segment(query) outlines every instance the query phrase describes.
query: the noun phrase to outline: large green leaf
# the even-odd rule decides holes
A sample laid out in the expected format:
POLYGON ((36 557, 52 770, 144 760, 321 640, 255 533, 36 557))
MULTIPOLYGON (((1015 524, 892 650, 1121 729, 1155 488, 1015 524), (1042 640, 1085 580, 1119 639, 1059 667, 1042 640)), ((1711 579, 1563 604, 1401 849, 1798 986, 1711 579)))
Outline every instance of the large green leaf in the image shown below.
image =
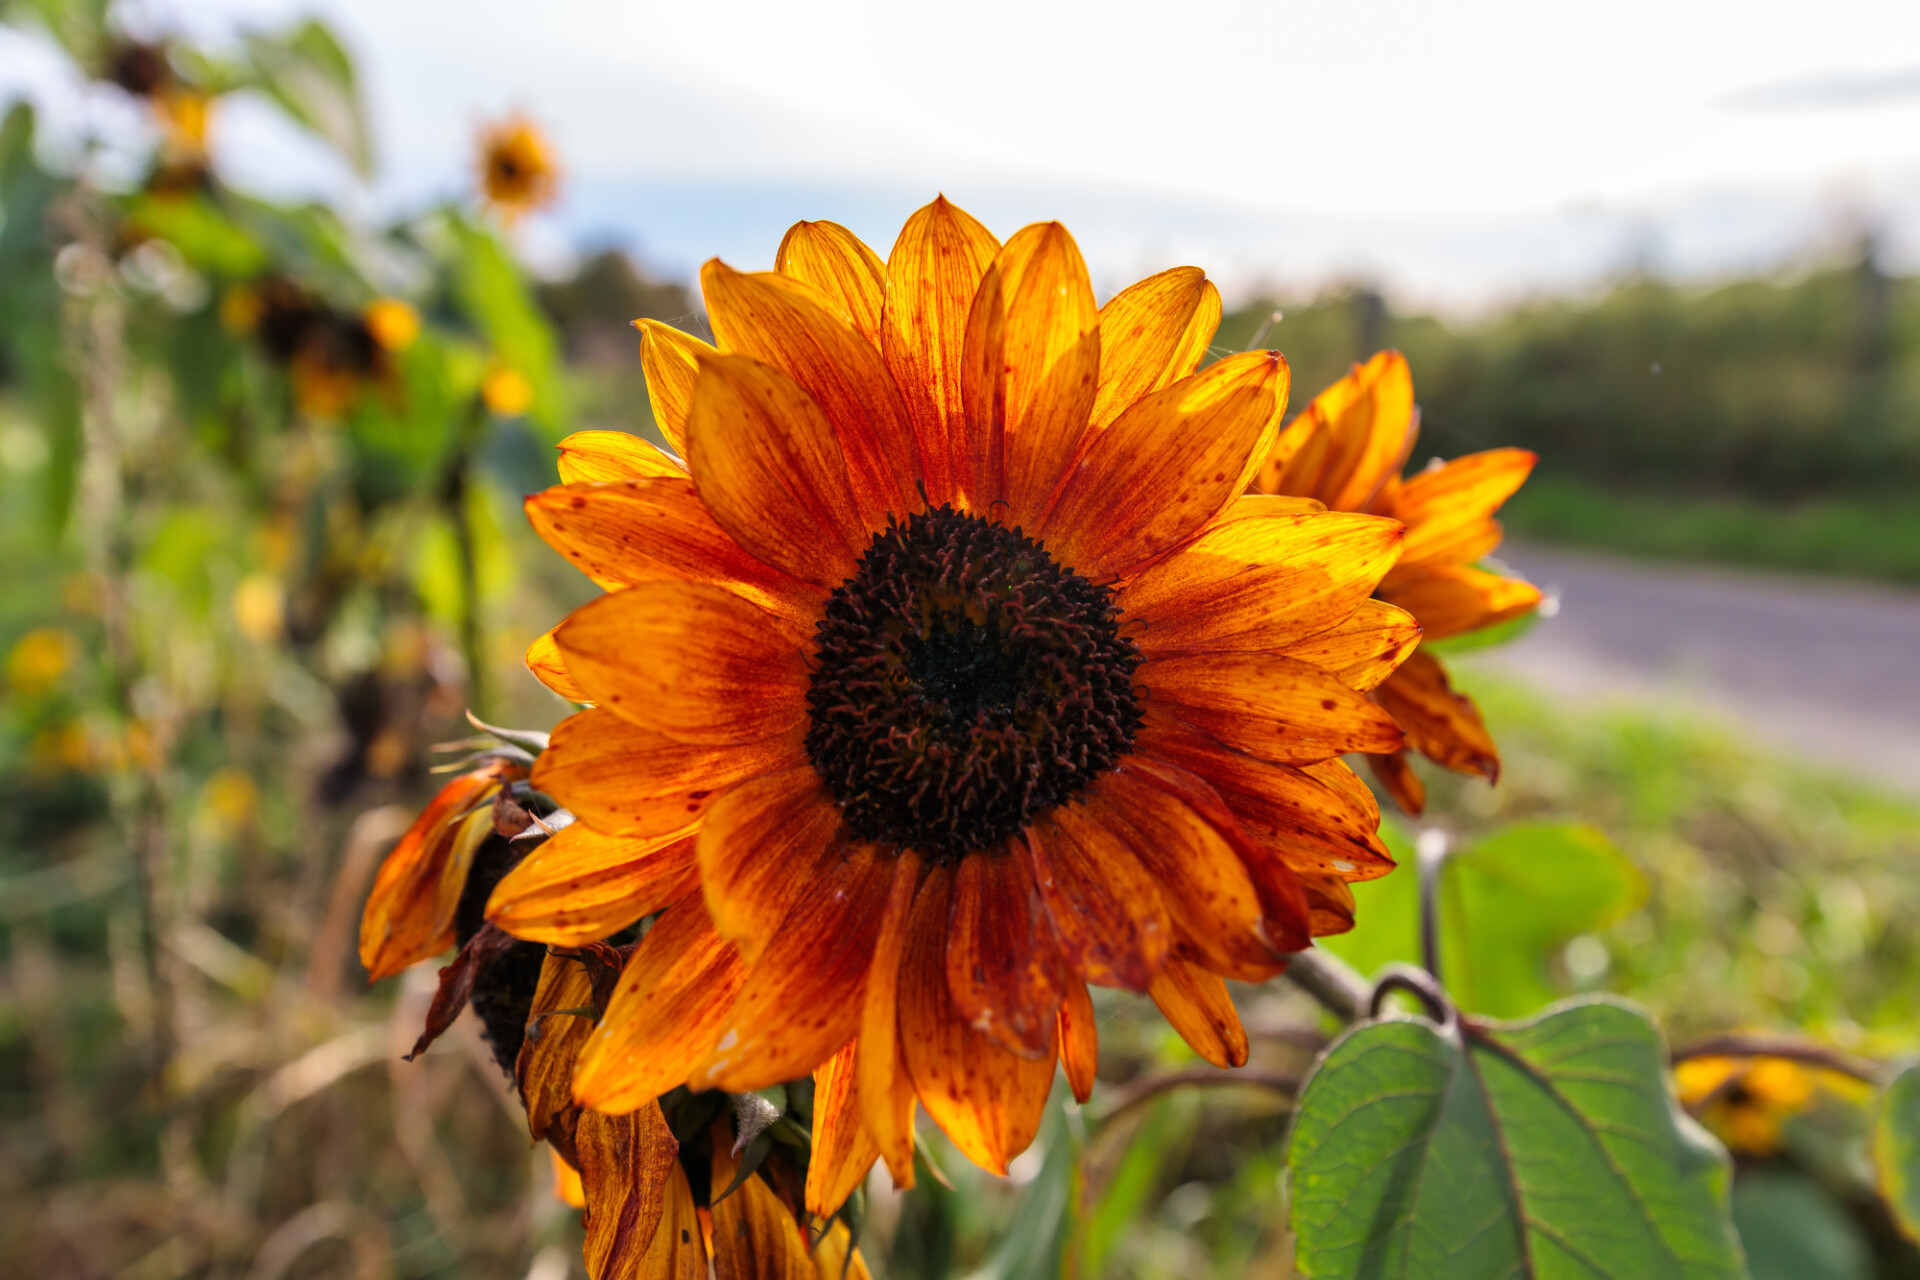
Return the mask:
MULTIPOLYGON (((1565 993, 1552 982, 1549 964, 1571 938, 1604 929, 1637 907, 1645 897, 1645 882, 1635 866, 1595 828, 1572 824, 1529 824, 1512 827, 1450 856, 1442 871, 1441 961, 1448 991, 1461 1008, 1498 1017, 1524 1016, 1565 993)), ((1357 926, 1351 933, 1323 940, 1323 945, 1367 974, 1391 962, 1419 962, 1419 894, 1412 853, 1394 840, 1405 870, 1355 887, 1357 926)))
POLYGON ((1725 1153, 1682 1115, 1670 1094, 1659 1033, 1643 1013, 1610 998, 1591 998, 1562 1005, 1527 1023, 1439 1028, 1425 1021, 1389 1020, 1359 1025, 1330 1047, 1304 1089, 1287 1151, 1298 1268, 1304 1276, 1452 1280, 1506 1277, 1582 1277, 1588 1280, 1698 1280, 1745 1275, 1728 1211, 1728 1168, 1725 1153))
POLYGON ((1920 1059, 1906 1064, 1882 1092, 1873 1121, 1872 1152, 1877 1188, 1905 1234, 1920 1244, 1920 1059))
POLYGON ((1846 1211, 1825 1188, 1803 1173, 1787 1168, 1743 1168, 1735 1177, 1732 1195, 1732 1215, 1755 1280, 1871 1280, 1876 1275, 1871 1249, 1846 1211))
POLYGON ((256 83, 288 116, 332 147, 363 177, 371 175, 373 160, 370 135, 351 59, 329 28, 317 20, 308 20, 279 35, 250 34, 244 42, 256 83))

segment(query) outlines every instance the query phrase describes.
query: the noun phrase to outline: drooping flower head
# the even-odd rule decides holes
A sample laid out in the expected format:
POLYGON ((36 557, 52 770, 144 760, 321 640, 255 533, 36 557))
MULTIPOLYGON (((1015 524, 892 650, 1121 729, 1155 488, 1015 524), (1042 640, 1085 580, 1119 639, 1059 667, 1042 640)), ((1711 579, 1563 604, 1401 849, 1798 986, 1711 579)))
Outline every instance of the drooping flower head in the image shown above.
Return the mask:
POLYGON ((558 169, 546 138, 531 120, 517 114, 484 128, 480 141, 479 186, 486 203, 509 222, 551 203, 558 190, 558 169))
POLYGON ((1004 243, 942 198, 912 216, 884 261, 841 226, 803 222, 788 232, 770 274, 707 264, 702 288, 719 346, 643 321, 643 361, 657 423, 673 453, 620 433, 588 432, 562 443, 561 485, 527 500, 538 532, 607 590, 534 645, 528 664, 558 693, 591 706, 561 723, 531 780, 578 819, 502 881, 487 909, 495 925, 521 938, 575 946, 665 907, 635 950, 571 1080, 578 1101, 604 1112, 630 1111, 679 1086, 747 1090, 816 1072, 816 1167, 815 1212, 828 1212, 878 1154, 908 1184, 915 1099, 972 1159, 997 1172, 1033 1138, 1058 1059, 1083 1097, 1093 1078, 1091 983, 1147 992, 1203 1057, 1243 1062, 1247 1044, 1222 979, 1267 979, 1315 935, 1351 925, 1350 882, 1390 870, 1370 795, 1337 757, 1398 750, 1403 735, 1367 695, 1414 647, 1419 628, 1403 609, 1369 598, 1400 550, 1397 521, 1245 492, 1275 441, 1289 381, 1278 352, 1246 352, 1200 368, 1220 312, 1218 293, 1196 268, 1164 271, 1097 307, 1079 251, 1059 224, 1028 226, 1004 243))
MULTIPOLYGON (((1476 632, 1531 612, 1543 598, 1536 586, 1477 565, 1500 545, 1503 530, 1492 514, 1526 481, 1536 455, 1521 449, 1497 449, 1462 457, 1403 479, 1402 472, 1418 438, 1419 419, 1408 362, 1398 351, 1382 351, 1321 393, 1283 432, 1256 481, 1260 492, 1316 499, 1334 511, 1363 511, 1394 518, 1407 528, 1401 558, 1379 585, 1378 598, 1412 613, 1429 641, 1476 632)), ((1497 781, 1500 765, 1498 750, 1471 699, 1453 690, 1442 662, 1425 649, 1414 654, 1372 693, 1405 733, 1408 746, 1449 769, 1497 781)), ((1404 810, 1416 815, 1424 809, 1425 789, 1402 750, 1370 756, 1376 775, 1404 810)))

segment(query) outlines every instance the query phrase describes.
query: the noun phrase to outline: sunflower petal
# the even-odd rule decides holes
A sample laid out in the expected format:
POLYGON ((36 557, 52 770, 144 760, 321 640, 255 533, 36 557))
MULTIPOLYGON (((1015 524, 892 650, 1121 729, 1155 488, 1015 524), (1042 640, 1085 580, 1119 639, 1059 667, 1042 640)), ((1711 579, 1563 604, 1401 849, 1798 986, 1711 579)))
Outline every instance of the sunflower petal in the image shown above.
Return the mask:
POLYGON ((698 834, 699 874, 716 927, 739 946, 749 963, 757 960, 799 898, 806 892, 833 846, 841 815, 810 763, 779 772, 763 774, 735 784, 716 799, 703 820, 698 834))
POLYGON ((936 506, 959 498, 968 486, 967 434, 961 382, 961 367, 969 315, 979 283, 1000 247, 996 239, 978 222, 941 197, 911 216, 897 238, 887 262, 888 290, 882 330, 882 353, 906 404, 917 437, 930 503, 936 506))
POLYGON ((690 479, 682 475, 616 484, 556 486, 530 496, 524 502, 527 517, 537 533, 598 585, 609 588, 651 581, 713 582, 756 604, 808 626, 818 615, 824 593, 750 555, 713 520, 690 479))
POLYGON ((441 788, 383 861, 363 912, 359 938, 359 957, 371 981, 378 981, 451 948, 456 940, 454 915, 475 849, 492 828, 484 808, 504 782, 525 776, 521 767, 497 759, 453 779, 441 788))
POLYGON ((774 273, 747 274, 732 270, 716 259, 702 268, 702 285, 716 332, 726 350, 754 358, 786 374, 809 396, 832 426, 865 531, 884 530, 890 513, 906 512, 917 505, 916 481, 920 470, 916 440, 898 391, 878 350, 856 332, 848 320, 834 313, 825 297, 799 281, 774 273))
POLYGON ((844 457, 831 422, 809 395, 786 374, 746 356, 722 355, 704 358, 688 421, 688 460, 698 492, 717 523, 751 554, 793 576, 831 589, 849 576, 868 539, 856 507, 844 457))
POLYGON ((1118 293, 1099 310, 1101 352, 1098 391, 1092 413, 1092 426, 1105 427, 1136 401, 1194 373, 1220 322, 1222 311, 1219 292, 1198 267, 1176 267, 1143 280, 1118 293))
POLYGON ((1312 931, 1315 938, 1347 932, 1353 928, 1355 921, 1355 901, 1349 884, 1338 876, 1322 875, 1303 875, 1302 881, 1310 906, 1312 931))
POLYGON ((580 1053, 574 1075, 574 1098, 581 1104, 611 1113, 637 1109, 685 1082, 713 1046, 732 1000, 745 979, 745 968, 735 947, 717 933, 697 893, 663 913, 629 958, 602 1021, 580 1053))
POLYGON ((815 1270, 813 1280, 871 1280, 871 1275, 858 1249, 854 1246, 852 1234, 845 1221, 836 1220, 822 1233, 812 1255, 815 1270))
POLYGON ((1216 974, 1174 957, 1164 967, 1148 992, 1167 1020, 1193 1050, 1209 1063, 1222 1069, 1244 1066, 1248 1058, 1249 1042, 1225 984, 1216 974))
POLYGON ((644 840, 603 835, 577 820, 537 847, 496 885, 487 903, 486 918, 498 928, 522 940, 566 948, 601 940, 700 889, 694 838, 676 834, 644 840))
POLYGON ((972 1029, 987 1035, 1012 1052, 1029 1057, 1050 1053, 1066 975, 1052 929, 1025 863, 1011 853, 996 851, 963 857, 954 874, 947 960, 949 990, 957 1009, 972 1029))
POLYGON ((1344 623, 1395 562, 1402 536, 1401 527, 1389 519, 1350 513, 1303 513, 1227 520, 1212 527, 1122 585, 1116 599, 1128 616, 1144 620, 1136 640, 1147 653, 1281 648, 1344 623))
POLYGON ((550 691, 571 702, 584 703, 590 701, 566 672, 564 661, 554 637, 557 626, 538 637, 526 651, 524 662, 530 672, 550 691))
POLYGON ((1404 460, 1415 421, 1411 372, 1404 357, 1398 351, 1383 351, 1319 394, 1278 439, 1259 475, 1261 491, 1317 498, 1334 510, 1363 511, 1404 460))
POLYGON ((1172 927, 1160 890, 1130 846, 1094 821, 1083 805, 1063 805, 1030 827, 1021 842, 1035 883, 1073 970, 1086 981, 1140 992, 1145 990, 1171 946, 1172 927))
POLYGON ((1056 222, 1024 227, 1003 245, 975 298, 966 333, 963 390, 975 473, 970 491, 974 508, 986 512, 1005 499, 1010 524, 1024 525, 1041 516, 1089 426, 1099 373, 1099 316, 1084 261, 1067 230, 1056 222), (981 311, 1004 308, 1004 315, 982 318, 981 311))
POLYGON ((880 347, 888 271, 878 255, 845 227, 829 221, 801 221, 788 230, 775 255, 775 269, 779 274, 807 283, 826 297, 864 339, 876 348, 880 347))
POLYGON ((878 1157, 879 1149, 862 1122, 857 1083, 857 1055, 860 1043, 856 1037, 813 1072, 812 1151, 805 1186, 806 1210, 823 1219, 834 1215, 854 1189, 862 1183, 878 1157))
POLYGON ((1426 800, 1425 785, 1413 768, 1408 752, 1402 751, 1389 754, 1368 755, 1367 759, 1372 772, 1402 811, 1413 817, 1423 814, 1426 800))
MULTIPOLYGON (((815 1280, 815 1274, 802 1225, 764 1177, 748 1176, 731 1195, 726 1195, 711 1205, 713 1280, 815 1280)), ((712 1186, 722 1190, 734 1182, 738 1166, 726 1141, 717 1133, 712 1143, 712 1186)))
POLYGON ((577 609, 555 634, 569 673, 597 705, 633 723, 689 744, 720 746, 753 742, 784 733, 803 723, 806 716, 807 660, 803 635, 770 613, 715 585, 649 581, 606 595, 577 609))
POLYGON ((859 1053, 856 1065, 861 1115, 866 1129, 873 1137, 898 1189, 910 1188, 914 1184, 913 1129, 914 1089, 900 1054, 898 1004, 903 955, 916 892, 920 881, 921 859, 909 849, 898 856, 863 995, 859 1053))
POLYGON ((1191 538, 1230 505, 1245 488, 1254 465, 1266 453, 1286 397, 1288 368, 1277 352, 1252 352, 1230 357, 1133 405, 1091 440, 1042 528, 1057 557, 1084 574, 1124 573, 1191 538))
POLYGON ((1507 578, 1467 565, 1446 565, 1417 571, 1403 584, 1387 583, 1380 592, 1383 598, 1413 614, 1431 640, 1468 633, 1519 617, 1536 608, 1544 597, 1538 588, 1523 580, 1507 578))
POLYGON ((1052 1043, 1041 1059, 1022 1058, 970 1028, 950 998, 945 959, 949 915, 949 871, 938 865, 932 869, 914 905, 899 992, 900 1041, 905 1063, 923 1107, 965 1156, 990 1172, 1004 1177, 1008 1162, 1030 1144, 1038 1130, 1056 1066, 1052 1043))
POLYGON ((684 1168, 676 1160, 668 1173, 664 1209, 640 1273, 644 1280, 709 1280, 708 1260, 699 1215, 684 1168))
POLYGON ((798 727, 785 736, 733 747, 694 747, 596 708, 582 711, 561 722, 533 769, 533 786, 554 797, 592 828, 611 836, 648 838, 688 832, 727 786, 757 774, 785 769, 805 761, 802 730, 798 727))
POLYGON ((658 477, 686 478, 687 472, 683 463, 637 435, 612 430, 589 430, 572 433, 559 443, 558 473, 562 483, 615 483, 658 477))
POLYGON ((1076 1102, 1084 1104, 1090 1099, 1096 1080, 1098 1056, 1097 1022, 1086 984, 1078 979, 1069 979, 1065 997, 1058 1013, 1060 1052, 1060 1060, 1076 1102))
POLYGON ((1394 496, 1392 514, 1407 523, 1408 533, 1403 562, 1411 566, 1477 558, 1493 548, 1483 546, 1474 533, 1527 479, 1537 460, 1537 455, 1525 449, 1501 448, 1463 456, 1407 479, 1394 496), (1474 548, 1462 555, 1455 550, 1463 542, 1474 548))
POLYGON ((528 1016, 528 1030, 515 1065, 515 1083, 526 1113, 532 1141, 539 1142, 574 1105, 571 1082, 577 1054, 593 1030, 593 1019, 559 1011, 593 1006, 592 978, 588 967, 576 957, 550 952, 545 957, 528 1016))
POLYGON ((1375 698, 1405 731, 1407 744, 1448 769, 1485 778, 1490 783, 1497 782, 1500 770, 1499 751, 1471 699, 1453 690, 1442 663, 1426 652, 1417 652, 1373 693, 1375 698))
POLYGON ((645 1258, 665 1211, 668 1180, 677 1163, 677 1145, 657 1104, 650 1102, 628 1114, 610 1115, 589 1111, 582 1114, 574 1138, 586 1200, 584 1256, 588 1274, 602 1280, 638 1280, 646 1274, 645 1258))
POLYGON ((1322 632, 1290 643, 1279 650, 1286 655, 1328 671, 1349 687, 1364 692, 1379 686, 1410 655, 1423 638, 1420 625, 1409 612, 1380 600, 1369 599, 1362 601, 1343 623, 1322 632))
POLYGON ((894 874, 894 858, 867 845, 849 845, 839 865, 817 870, 755 963, 721 1024, 719 1039, 690 1079, 695 1088, 721 1087, 734 1092, 765 1087, 809 1073, 858 1031, 862 1008, 858 995, 864 988, 894 874))
POLYGON ((1355 751, 1381 752, 1399 749, 1403 735, 1392 719, 1366 697, 1315 666, 1279 654, 1237 653, 1176 654, 1150 659, 1140 670, 1139 679, 1152 689, 1152 704, 1207 732, 1224 745, 1277 764, 1306 764, 1355 751))
POLYGON ((653 417, 661 433, 679 457, 686 458, 687 425, 700 358, 715 353, 716 347, 657 320, 642 319, 634 322, 642 337, 641 360, 653 417))

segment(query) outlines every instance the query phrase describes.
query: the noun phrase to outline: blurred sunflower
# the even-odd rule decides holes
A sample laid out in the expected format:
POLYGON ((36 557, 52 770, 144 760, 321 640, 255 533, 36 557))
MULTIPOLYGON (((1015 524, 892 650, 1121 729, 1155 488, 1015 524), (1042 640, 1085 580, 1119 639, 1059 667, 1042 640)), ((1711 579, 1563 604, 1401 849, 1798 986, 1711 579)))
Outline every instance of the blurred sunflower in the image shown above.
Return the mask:
POLYGON ((1820 1072, 1789 1059, 1767 1057, 1744 1059, 1706 1055, 1682 1061, 1674 1067, 1675 1085, 1682 1104, 1735 1153, 1757 1157, 1771 1156, 1779 1149, 1785 1120, 1808 1109, 1816 1097, 1820 1072))
POLYGON ((557 192, 558 171, 546 138, 527 117, 516 115, 484 128, 480 139, 479 177, 481 193, 488 205, 510 222, 551 202, 557 192))
POLYGON ((1418 641, 1410 614, 1369 597, 1399 552, 1397 521, 1244 492, 1274 441, 1289 381, 1277 352, 1245 352, 1196 373, 1220 313, 1217 290, 1193 267, 1152 276, 1097 308, 1078 247, 1058 223, 1029 226, 1004 243, 942 198, 912 216, 885 262, 841 226, 801 222, 786 235, 771 274, 707 264, 702 287, 720 347, 644 321, 643 361, 659 426, 681 459, 620 433, 589 432, 562 443, 561 485, 527 500, 539 533, 609 591, 534 644, 528 663, 557 693, 594 705, 560 725, 532 780, 579 819, 502 881, 487 912, 509 934, 563 946, 607 935, 662 905, 579 1062, 572 1089, 585 1106, 628 1112, 681 1085, 745 1091, 819 1070, 841 1082, 842 1106, 821 1124, 910 1183, 915 1097, 969 1157, 998 1172, 1033 1139, 1058 1057, 1084 1097, 1096 1056, 1088 982, 1148 992, 1197 1052, 1221 1065, 1245 1061, 1246 1041, 1222 979, 1264 980, 1315 935, 1351 926, 1350 882, 1389 871, 1370 795, 1337 757, 1399 749, 1403 735, 1367 695, 1418 641))
MULTIPOLYGON (((1499 545, 1503 530, 1492 514, 1525 482, 1536 456, 1522 449, 1495 449, 1440 463, 1406 480, 1401 474, 1419 433, 1409 364, 1398 351, 1382 351, 1321 393, 1282 433, 1255 482, 1258 492, 1316 499, 1334 511, 1367 511, 1400 521, 1407 529, 1401 557, 1381 583, 1376 596, 1411 613, 1428 641, 1476 632, 1523 615, 1538 606, 1543 596, 1534 585, 1477 566, 1499 545)), ((1453 690, 1440 660, 1424 649, 1408 658, 1372 694, 1405 733, 1407 745, 1447 768, 1497 781, 1500 765, 1499 753, 1472 699, 1453 690)), ((1374 772, 1404 810, 1417 815, 1424 809, 1425 789, 1402 749, 1369 755, 1374 772)))

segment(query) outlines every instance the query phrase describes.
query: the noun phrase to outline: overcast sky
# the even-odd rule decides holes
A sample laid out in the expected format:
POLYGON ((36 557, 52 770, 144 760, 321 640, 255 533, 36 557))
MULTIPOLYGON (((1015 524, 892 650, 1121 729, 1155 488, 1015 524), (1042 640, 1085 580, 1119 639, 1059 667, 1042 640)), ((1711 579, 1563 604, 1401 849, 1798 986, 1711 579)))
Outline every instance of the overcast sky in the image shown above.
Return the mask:
MULTIPOLYGON (((454 189, 465 180, 475 123, 518 105, 547 125, 568 168, 568 199, 534 235, 537 246, 623 238, 667 270, 687 271, 710 252, 764 266, 788 221, 836 216, 885 247, 901 216, 941 189, 1005 232, 1034 217, 1064 216, 1106 284, 1180 260, 1197 260, 1230 286, 1365 273, 1418 297, 1461 304, 1590 282, 1636 259, 1695 276, 1777 264, 1866 220, 1879 226, 1904 264, 1920 263, 1920 2, 1826 0, 1822 3, 1293 3, 1173 4, 1115 0, 980 0, 962 5, 836 0, 640 4, 598 0, 151 0, 139 7, 152 23, 210 30, 316 10, 331 19, 361 59, 383 147, 380 202, 454 189)), ((226 127, 227 157, 260 184, 325 181, 258 124, 237 118, 226 127)))

